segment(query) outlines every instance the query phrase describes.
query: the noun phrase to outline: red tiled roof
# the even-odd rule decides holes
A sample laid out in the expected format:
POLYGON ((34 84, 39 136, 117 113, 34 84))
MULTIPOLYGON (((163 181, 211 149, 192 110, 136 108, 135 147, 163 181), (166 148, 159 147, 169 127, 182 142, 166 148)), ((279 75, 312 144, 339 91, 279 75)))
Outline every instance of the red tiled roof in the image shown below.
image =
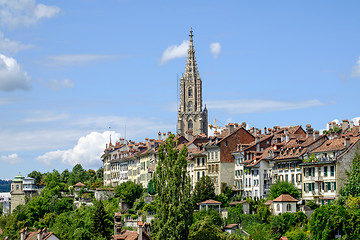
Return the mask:
POLYGON ((212 204, 221 204, 221 202, 211 199, 209 199, 205 201, 199 203, 199 205, 212 204))
POLYGON ((82 187, 86 185, 80 182, 77 183, 73 186, 76 187, 82 187))
POLYGON ((269 200, 265 202, 265 205, 271 205, 273 201, 274 200, 269 200))
POLYGON ((231 229, 239 226, 237 225, 239 224, 229 224, 224 227, 226 229, 231 229))
POLYGON ((297 202, 299 201, 288 194, 283 194, 273 200, 273 202, 297 202))

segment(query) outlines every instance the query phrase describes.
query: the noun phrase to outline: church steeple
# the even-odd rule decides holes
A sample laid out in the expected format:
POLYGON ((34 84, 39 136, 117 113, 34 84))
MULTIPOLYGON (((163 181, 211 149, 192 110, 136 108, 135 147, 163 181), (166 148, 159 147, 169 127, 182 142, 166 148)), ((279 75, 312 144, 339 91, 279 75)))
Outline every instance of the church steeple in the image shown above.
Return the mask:
POLYGON ((181 76, 180 85, 180 106, 178 116, 178 133, 182 135, 191 134, 196 135, 204 133, 207 134, 207 110, 203 111, 202 108, 202 82, 200 78, 196 61, 195 52, 193 41, 193 32, 191 27, 189 38, 190 37, 187 60, 185 70, 185 74, 181 76))

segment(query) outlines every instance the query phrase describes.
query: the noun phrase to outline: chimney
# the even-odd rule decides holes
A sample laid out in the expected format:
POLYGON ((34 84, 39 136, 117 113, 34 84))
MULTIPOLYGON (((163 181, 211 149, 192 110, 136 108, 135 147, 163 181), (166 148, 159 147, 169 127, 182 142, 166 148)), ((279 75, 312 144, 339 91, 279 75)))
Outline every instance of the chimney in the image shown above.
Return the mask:
POLYGON ((241 127, 242 127, 246 129, 247 124, 245 123, 247 122, 242 122, 241 127))
POLYGON ((343 120, 341 125, 342 131, 343 131, 349 128, 349 122, 346 118, 345 120, 343 120))
POLYGON ((143 223, 144 222, 140 221, 138 223, 138 240, 143 240, 143 223))
POLYGON ((285 139, 286 143, 289 142, 290 139, 289 136, 287 128, 286 130, 284 130, 285 139))
POLYGON ((235 128, 234 124, 233 123, 229 123, 228 125, 229 131, 229 135, 233 133, 235 128))
POLYGON ((353 121, 350 121, 349 124, 350 124, 350 128, 353 128, 355 126, 353 121))
POLYGON ((163 139, 165 142, 166 138, 166 133, 164 131, 163 135, 163 139))
POLYGON ((147 148, 150 149, 150 145, 149 138, 145 138, 145 143, 147 148))
POLYGON ((314 131, 313 139, 316 140, 319 136, 319 131, 317 130, 314 131))
POLYGON ((158 140, 161 140, 161 132, 159 130, 158 136, 158 140))
POLYGON ((350 138, 347 136, 346 135, 344 142, 344 147, 348 148, 350 145, 350 138))
POLYGON ((255 138, 256 147, 256 151, 258 151, 259 153, 260 149, 260 137, 258 134, 255 138))
POLYGON ((264 134, 267 135, 267 129, 268 128, 264 127, 264 134))
POLYGON ((308 138, 312 136, 313 134, 313 129, 310 124, 307 124, 306 127, 306 137, 308 138))
POLYGON ((23 229, 20 231, 20 238, 21 240, 25 240, 28 234, 28 228, 27 227, 23 229))
POLYGON ((38 230, 37 235, 37 240, 42 240, 43 239, 42 236, 42 231, 40 230, 38 230))
POLYGON ((171 133, 170 130, 167 134, 167 137, 169 137, 171 133))
POLYGON ((336 123, 334 122, 330 122, 328 123, 329 127, 329 131, 331 129, 334 129, 334 127, 336 123))

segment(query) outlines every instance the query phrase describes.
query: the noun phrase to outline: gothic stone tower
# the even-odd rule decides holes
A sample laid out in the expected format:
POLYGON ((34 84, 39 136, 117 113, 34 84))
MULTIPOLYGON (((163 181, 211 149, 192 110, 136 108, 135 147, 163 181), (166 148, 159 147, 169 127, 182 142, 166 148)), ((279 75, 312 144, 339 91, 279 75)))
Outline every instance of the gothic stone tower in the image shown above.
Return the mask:
POLYGON ((202 80, 200 79, 196 62, 194 46, 193 45, 193 32, 191 28, 190 33, 190 41, 186 66, 185 70, 185 74, 181 77, 180 84, 180 106, 178 110, 178 134, 184 136, 205 134, 207 137, 208 133, 208 113, 206 107, 202 110, 202 80))

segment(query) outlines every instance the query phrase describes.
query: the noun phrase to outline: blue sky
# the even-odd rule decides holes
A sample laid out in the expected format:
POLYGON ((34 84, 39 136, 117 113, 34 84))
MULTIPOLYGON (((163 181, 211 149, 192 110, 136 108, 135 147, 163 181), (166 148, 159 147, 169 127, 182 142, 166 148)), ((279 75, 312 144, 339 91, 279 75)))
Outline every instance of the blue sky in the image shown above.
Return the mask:
POLYGON ((33 170, 46 171, 70 169, 77 163, 83 164, 85 168, 97 168, 101 166, 100 155, 111 133, 114 140, 120 137, 140 141, 147 137, 156 138, 158 132, 175 131, 177 118, 176 108, 177 78, 184 72, 186 60, 186 49, 190 27, 194 30, 194 41, 199 72, 203 82, 203 101, 209 109, 209 123, 213 123, 215 118, 221 123, 234 122, 246 122, 250 126, 261 128, 265 127, 310 124, 316 129, 326 129, 326 123, 335 119, 357 119, 360 115, 358 104, 360 85, 360 29, 359 1, 208 1, 184 1, 78 0, 74 1, 26 0, 0 0, 0 179, 11 179, 20 172, 25 175, 33 170))

